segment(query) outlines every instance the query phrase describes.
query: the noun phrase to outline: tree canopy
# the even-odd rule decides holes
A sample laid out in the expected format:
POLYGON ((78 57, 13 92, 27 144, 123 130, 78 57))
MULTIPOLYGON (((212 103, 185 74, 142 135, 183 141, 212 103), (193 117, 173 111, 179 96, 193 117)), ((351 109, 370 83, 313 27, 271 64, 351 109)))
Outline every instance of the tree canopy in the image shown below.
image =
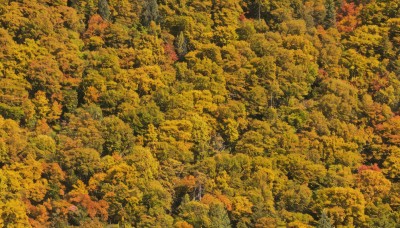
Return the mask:
POLYGON ((318 0, 27 0, 0 0, 0 227, 178 227, 182 228, 219 227, 397 227, 400 221, 400 1, 318 0))

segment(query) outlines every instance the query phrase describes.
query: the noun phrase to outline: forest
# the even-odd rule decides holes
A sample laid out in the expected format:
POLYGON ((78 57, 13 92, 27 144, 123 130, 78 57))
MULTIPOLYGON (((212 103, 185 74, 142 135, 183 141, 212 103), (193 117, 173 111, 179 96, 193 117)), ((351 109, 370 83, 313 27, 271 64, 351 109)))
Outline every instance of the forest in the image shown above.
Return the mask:
POLYGON ((400 0, 0 0, 0 227, 16 228, 35 227, 69 227, 250 228, 330 228, 359 227, 400 228, 400 0))

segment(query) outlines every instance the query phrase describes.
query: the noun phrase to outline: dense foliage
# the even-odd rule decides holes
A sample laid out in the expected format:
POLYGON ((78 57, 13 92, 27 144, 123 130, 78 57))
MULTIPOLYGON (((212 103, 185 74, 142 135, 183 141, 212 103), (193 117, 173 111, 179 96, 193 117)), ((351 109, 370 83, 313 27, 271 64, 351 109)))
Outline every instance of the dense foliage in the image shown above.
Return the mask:
POLYGON ((398 227, 400 217, 400 0, 109 0, 0 0, 0 227, 99 227, 118 224, 122 227, 241 227, 398 227))

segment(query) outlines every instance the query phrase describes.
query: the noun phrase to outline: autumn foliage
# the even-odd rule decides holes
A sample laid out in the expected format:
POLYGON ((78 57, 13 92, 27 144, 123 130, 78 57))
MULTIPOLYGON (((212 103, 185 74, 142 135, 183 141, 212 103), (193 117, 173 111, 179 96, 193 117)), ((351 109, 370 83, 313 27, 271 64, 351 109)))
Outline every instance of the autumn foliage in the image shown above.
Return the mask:
POLYGON ((400 216, 400 6, 398 1, 376 0, 213 0, 0 0, 0 227, 178 227, 182 228, 277 227, 398 227, 400 216))

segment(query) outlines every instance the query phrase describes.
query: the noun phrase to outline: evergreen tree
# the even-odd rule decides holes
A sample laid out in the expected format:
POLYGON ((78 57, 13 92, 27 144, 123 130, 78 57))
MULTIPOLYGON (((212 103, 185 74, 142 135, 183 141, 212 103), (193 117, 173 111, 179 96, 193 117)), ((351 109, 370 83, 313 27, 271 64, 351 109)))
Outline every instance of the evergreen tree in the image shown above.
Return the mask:
POLYGON ((159 18, 159 14, 158 5, 156 0, 148 0, 144 2, 143 9, 142 13, 141 18, 142 25, 147 26, 149 26, 151 21, 157 22, 157 21, 159 18))
POLYGON ((321 215, 321 217, 319 221, 318 222, 317 228, 332 228, 333 226, 332 227, 332 222, 330 218, 328 216, 325 210, 324 210, 321 215))
POLYGON ((111 13, 109 9, 109 6, 107 0, 99 0, 98 5, 98 12, 101 17, 105 20, 108 21, 110 19, 111 13))
POLYGON ((67 2, 67 6, 72 7, 72 8, 76 7, 77 3, 77 0, 68 0, 67 2))
POLYGON ((183 33, 184 32, 180 32, 177 38, 176 37, 175 45, 176 49, 179 59, 181 59, 181 61, 186 54, 187 54, 188 50, 187 45, 187 41, 183 33))
POLYGON ((334 0, 327 0, 325 4, 326 11, 325 22, 324 24, 326 29, 327 28, 335 27, 336 21, 336 8, 334 0))

